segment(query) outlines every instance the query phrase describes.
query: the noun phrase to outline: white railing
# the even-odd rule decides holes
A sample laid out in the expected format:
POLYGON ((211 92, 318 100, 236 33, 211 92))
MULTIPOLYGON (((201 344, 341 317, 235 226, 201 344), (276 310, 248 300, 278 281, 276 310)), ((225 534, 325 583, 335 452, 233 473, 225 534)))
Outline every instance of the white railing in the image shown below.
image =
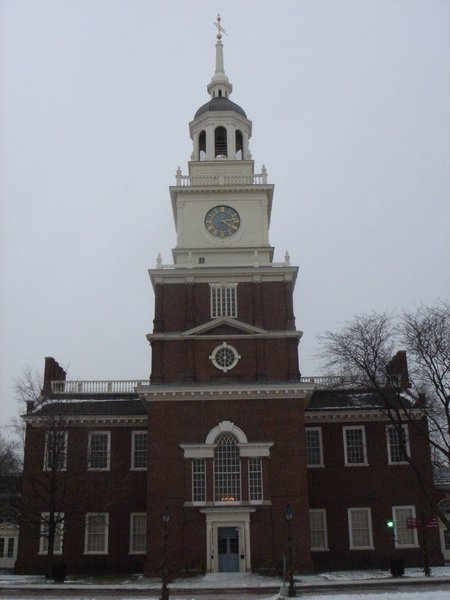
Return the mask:
POLYGON ((52 393, 62 393, 67 394, 71 393, 82 394, 95 394, 118 393, 134 393, 136 386, 146 385, 150 384, 149 380, 116 380, 94 381, 51 381, 52 393))
MULTIPOLYGON (((84 394, 133 393, 138 386, 150 386, 150 380, 80 380, 78 381, 52 381, 51 386, 52 392, 56 394, 84 394)), ((314 384, 320 388, 330 388, 348 385, 351 385, 351 381, 347 378, 335 376, 314 376, 310 377, 300 377, 300 383, 305 383, 314 384)))
POLYGON ((176 178, 176 185, 181 187, 194 186, 211 186, 234 185, 263 185, 267 184, 267 172, 263 172, 259 174, 247 175, 222 175, 200 176, 195 176, 183 175, 177 171, 176 178))

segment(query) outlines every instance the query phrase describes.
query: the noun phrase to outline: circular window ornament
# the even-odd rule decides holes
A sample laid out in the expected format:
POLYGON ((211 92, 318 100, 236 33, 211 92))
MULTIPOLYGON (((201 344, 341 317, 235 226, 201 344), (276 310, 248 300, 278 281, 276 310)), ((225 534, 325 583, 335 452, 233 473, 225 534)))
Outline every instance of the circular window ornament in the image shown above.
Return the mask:
POLYGON ((209 358, 217 369, 221 370, 225 373, 235 367, 237 363, 241 357, 233 346, 228 345, 225 341, 221 345, 215 348, 209 358))

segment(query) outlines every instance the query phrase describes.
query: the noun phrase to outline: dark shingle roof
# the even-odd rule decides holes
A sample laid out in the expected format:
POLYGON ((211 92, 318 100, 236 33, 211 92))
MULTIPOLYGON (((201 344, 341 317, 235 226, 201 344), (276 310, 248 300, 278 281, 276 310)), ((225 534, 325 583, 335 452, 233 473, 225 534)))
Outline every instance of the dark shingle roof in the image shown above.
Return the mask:
MULTIPOLYGON (((378 392, 371 390, 361 390, 348 388, 350 389, 321 389, 314 391, 308 404, 307 410, 353 409, 357 408, 366 409, 376 409, 386 405, 383 401, 378 392)), ((389 401, 395 406, 399 401, 406 406, 411 407, 410 402, 402 396, 399 396, 395 391, 390 394, 389 401)))
POLYGON ((195 114, 194 119, 199 117, 204 113, 214 111, 233 111, 237 113, 246 118, 246 114, 242 108, 238 105, 225 97, 215 97, 205 104, 199 108, 195 114))
POLYGON ((146 411, 140 400, 136 396, 136 399, 126 399, 120 398, 116 399, 106 398, 102 400, 88 398, 81 400, 77 399, 67 400, 54 399, 45 403, 40 407, 34 410, 33 414, 40 415, 48 415, 63 414, 68 416, 79 415, 146 415, 146 411))

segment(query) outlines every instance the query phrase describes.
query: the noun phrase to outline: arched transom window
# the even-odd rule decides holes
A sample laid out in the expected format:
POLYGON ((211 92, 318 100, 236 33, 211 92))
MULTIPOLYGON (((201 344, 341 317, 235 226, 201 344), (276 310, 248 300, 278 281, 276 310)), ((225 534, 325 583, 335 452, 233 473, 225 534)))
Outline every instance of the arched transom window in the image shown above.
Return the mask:
POLYGON ((235 502, 241 500, 241 472, 240 455, 236 437, 230 433, 222 433, 216 440, 216 447, 214 453, 214 498, 216 502, 235 502))

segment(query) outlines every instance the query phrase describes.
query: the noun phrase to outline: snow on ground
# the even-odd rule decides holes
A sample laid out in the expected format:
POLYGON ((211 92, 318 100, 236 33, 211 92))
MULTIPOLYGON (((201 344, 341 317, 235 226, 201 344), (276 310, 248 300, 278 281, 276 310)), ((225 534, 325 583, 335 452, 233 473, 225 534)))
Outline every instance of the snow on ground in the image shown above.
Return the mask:
MULTIPOLYGON (((434 583, 435 589, 424 589, 419 586, 415 589, 409 586, 407 591, 383 591, 377 588, 377 592, 347 591, 335 592, 331 595, 325 593, 326 589, 341 584, 356 582, 364 582, 369 590, 372 585, 377 586, 384 580, 394 581, 387 570, 329 572, 295 578, 299 592, 304 586, 318 586, 314 592, 308 591, 305 597, 314 600, 329 600, 333 598, 340 600, 450 600, 450 588, 438 590, 440 581, 447 583, 450 579, 450 565, 443 567, 433 567, 431 578, 425 578, 422 569, 406 569, 404 577, 394 580, 401 590, 402 581, 407 579, 410 585, 416 579, 421 582, 427 580, 434 583)), ((120 600, 120 590, 133 589, 133 596, 126 596, 126 600, 158 600, 161 583, 159 579, 150 579, 139 576, 134 576, 122 581, 99 579, 88 579, 70 577, 66 584, 50 584, 41 576, 32 575, 24 576, 0 572, 0 597, 4 600, 18 600, 17 591, 23 589, 27 598, 33 598, 29 594, 35 589, 36 597, 42 598, 46 588, 51 587, 53 591, 61 589, 61 596, 51 596, 52 600, 66 600, 63 589, 68 586, 78 591, 77 596, 70 596, 74 600, 92 600, 97 597, 93 588, 102 589, 115 589, 114 599, 120 600), (8 590, 17 592, 14 596, 8 594, 8 590)), ((171 600, 218 600, 220 593, 215 597, 213 589, 252 588, 269 588, 276 589, 282 584, 279 578, 263 577, 250 574, 228 573, 216 573, 190 579, 178 579, 170 584, 171 600), (212 591, 205 594, 207 588, 212 591), (196 590, 205 590, 197 594, 196 590), (181 589, 185 591, 181 597, 181 589)), ((281 600, 281 596, 271 594, 268 589, 267 595, 258 596, 258 600, 281 600)), ((245 592, 241 592, 244 600, 245 592)), ((254 597, 249 593, 248 598, 254 597)))

